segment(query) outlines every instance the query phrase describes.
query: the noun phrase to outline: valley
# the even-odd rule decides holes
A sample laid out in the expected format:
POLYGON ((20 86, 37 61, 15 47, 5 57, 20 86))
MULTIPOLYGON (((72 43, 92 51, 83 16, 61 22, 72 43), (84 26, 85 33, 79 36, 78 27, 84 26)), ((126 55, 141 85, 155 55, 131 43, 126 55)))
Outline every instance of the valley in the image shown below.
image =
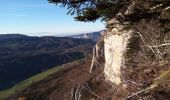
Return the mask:
POLYGON ((85 39, 76 39, 64 37, 31 37, 23 35, 17 34, 10 34, 6 35, 0 35, 0 90, 6 89, 16 84, 20 81, 24 80, 34 75, 47 70, 56 66, 66 63, 81 59, 91 55, 93 46, 95 45, 95 42, 85 39))

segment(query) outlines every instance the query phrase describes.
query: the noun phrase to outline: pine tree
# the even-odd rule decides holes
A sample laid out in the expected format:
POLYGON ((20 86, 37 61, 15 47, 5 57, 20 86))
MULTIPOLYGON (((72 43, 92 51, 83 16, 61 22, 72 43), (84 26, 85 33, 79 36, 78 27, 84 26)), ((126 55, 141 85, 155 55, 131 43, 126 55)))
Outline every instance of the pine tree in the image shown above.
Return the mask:
POLYGON ((75 15, 75 20, 79 21, 83 21, 87 22, 90 21, 95 21, 100 18, 105 21, 106 21, 116 16, 117 18, 121 20, 136 21, 140 20, 140 19, 156 15, 160 16, 161 11, 169 5, 170 5, 170 1, 168 0, 48 0, 49 2, 57 5, 61 5, 61 7, 67 7, 68 11, 68 14, 73 15, 75 15), (116 15, 121 12, 123 14, 124 14, 125 13, 122 11, 126 11, 130 5, 133 5, 133 10, 131 14, 130 15, 122 15, 125 17, 123 18, 118 18, 116 15), (157 7, 158 5, 158 11, 157 8, 152 11, 152 8, 157 7))
POLYGON ((119 10, 129 3, 130 2, 127 2, 131 0, 47 0, 51 3, 57 4, 61 4, 62 7, 67 7, 69 11, 68 10, 68 14, 72 15, 76 15, 75 19, 78 21, 95 21, 99 18, 102 18, 102 20, 106 20, 110 18, 116 14, 119 10))

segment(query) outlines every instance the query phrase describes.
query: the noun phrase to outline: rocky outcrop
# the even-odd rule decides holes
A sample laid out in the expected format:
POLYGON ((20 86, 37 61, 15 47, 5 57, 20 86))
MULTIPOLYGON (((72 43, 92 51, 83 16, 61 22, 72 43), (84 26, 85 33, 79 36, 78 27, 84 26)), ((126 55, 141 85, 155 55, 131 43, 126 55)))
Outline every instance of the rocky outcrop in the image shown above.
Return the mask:
POLYGON ((138 4, 133 3, 128 6, 126 10, 120 12, 112 19, 107 22, 107 30, 101 33, 103 37, 100 42, 97 43, 94 49, 94 53, 90 72, 93 73, 100 68, 105 81, 108 81, 117 86, 121 89, 120 85, 123 86, 123 90, 127 92, 125 99, 129 95, 140 90, 147 85, 152 86, 147 84, 151 84, 154 79, 159 76, 161 71, 164 71, 168 69, 166 64, 161 65, 161 61, 165 62, 168 61, 170 53, 169 52, 170 48, 169 43, 169 38, 170 34, 169 27, 170 23, 168 22, 170 13, 168 13, 170 7, 166 5, 162 6, 163 5, 149 5, 145 6, 146 13, 143 13, 144 8, 136 8, 139 10, 138 15, 134 16, 136 7, 141 4, 138 4), (102 40, 102 46, 100 44, 102 40))
POLYGON ((125 53, 127 49, 126 50, 128 42, 128 41, 130 38, 132 34, 132 30, 128 29, 130 30, 124 30, 125 26, 123 26, 120 22, 113 20, 112 22, 114 25, 111 31, 110 32, 106 32, 104 38, 104 44, 105 52, 104 50, 105 58, 104 72, 105 74, 106 80, 108 80, 118 85, 121 83, 122 83, 121 74, 121 67, 125 66, 124 65, 124 53, 125 53), (116 21, 116 25, 115 23, 116 21))
MULTIPOLYGON (((121 67, 125 66, 124 65, 124 55, 127 45, 132 33, 132 30, 123 30, 124 26, 117 21, 113 20, 109 22, 113 24, 115 24, 114 25, 111 31, 106 31, 101 33, 103 36, 103 43, 102 45, 98 45, 101 44, 100 42, 96 45, 94 49, 94 53, 92 63, 93 61, 91 68, 91 73, 93 68, 98 65, 95 64, 101 65, 100 66, 104 65, 103 70, 105 79, 110 81, 115 84, 119 85, 121 82, 121 67), (102 58, 103 56, 104 58, 105 63, 103 64, 98 64, 101 63, 102 62, 98 60, 102 58), (96 61, 99 62, 99 63, 96 63, 96 61), (101 47, 102 46, 104 47, 101 47)), ((99 67, 101 68, 103 67, 99 67)))

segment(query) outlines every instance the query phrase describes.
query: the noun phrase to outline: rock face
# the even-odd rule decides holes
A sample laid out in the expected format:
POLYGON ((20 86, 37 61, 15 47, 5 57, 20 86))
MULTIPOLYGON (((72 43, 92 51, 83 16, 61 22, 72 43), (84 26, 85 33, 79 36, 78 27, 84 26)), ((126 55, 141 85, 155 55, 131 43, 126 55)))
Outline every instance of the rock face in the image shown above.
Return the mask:
POLYGON ((129 29, 128 30, 124 30, 124 29, 126 26, 127 25, 123 23, 123 24, 118 21, 115 19, 108 21, 109 24, 112 24, 112 28, 109 30, 101 32, 101 33, 103 36, 102 40, 100 40, 104 42, 103 43, 102 45, 98 45, 101 44, 100 42, 96 45, 93 52, 94 52, 91 68, 91 72, 93 72, 94 67, 98 65, 103 66, 104 66, 103 68, 101 67, 103 70, 104 78, 109 81, 117 85, 119 85, 122 81, 121 76, 121 67, 125 66, 124 65, 124 53, 125 53, 127 49, 126 49, 128 42, 128 41, 131 37, 133 31, 129 29), (98 60, 102 58, 103 56, 104 62, 104 64, 99 64, 101 61, 98 60), (100 54, 101 56, 99 56, 100 54), (102 46, 104 47, 101 47, 102 46), (100 49, 101 48, 103 49, 100 49))
POLYGON ((132 30, 123 30, 124 26, 119 22, 115 20, 112 20, 109 22, 108 23, 112 24, 112 27, 115 27, 110 30, 104 31, 101 33, 103 36, 103 37, 101 41, 103 41, 103 43, 99 42, 95 47, 93 52, 94 52, 91 69, 91 73, 93 69, 93 67, 97 66, 95 63, 101 66, 105 66, 103 68, 101 67, 104 73, 104 76, 106 80, 110 81, 115 84, 119 85, 121 82, 121 67, 125 66, 124 65, 124 54, 126 50, 127 45, 132 33, 132 30), (99 64, 102 57, 103 57, 104 64, 99 64))
POLYGON ((121 83, 121 67, 125 66, 124 65, 124 53, 125 53, 129 38, 131 37, 132 31, 121 31, 121 29, 114 29, 107 35, 111 35, 112 36, 108 36, 106 35, 104 39, 104 48, 105 60, 104 71, 106 79, 118 85, 121 83))
POLYGON ((143 13, 139 16, 133 16, 134 11, 136 5, 133 4, 128 7, 127 11, 123 11, 117 14, 117 16, 107 22, 108 28, 107 30, 101 33, 103 37, 96 45, 93 52, 94 52, 92 62, 91 68, 90 72, 92 73, 99 70, 103 76, 105 81, 108 81, 118 86, 124 84, 124 90, 128 89, 128 93, 125 97, 133 92, 137 92, 138 90, 142 90, 142 87, 146 84, 150 84, 152 80, 153 82, 155 77, 159 76, 161 71, 164 71, 168 69, 164 63, 162 69, 159 61, 161 60, 165 61, 170 58, 169 56, 170 54, 168 51, 170 50, 169 41, 168 37, 170 36, 169 26, 170 24, 168 21, 170 17, 166 17, 170 15, 170 13, 167 12, 170 11, 169 7, 161 8, 162 10, 158 9, 155 5, 150 8, 146 8, 148 12, 146 11, 147 16, 143 13), (148 70, 157 70, 152 73, 147 73, 148 70), (118 19, 126 19, 127 15, 129 17, 127 20, 121 21, 118 19), (154 14, 159 12, 160 15, 154 14), (139 84, 136 87, 135 84, 139 84), (150 77, 150 79, 147 78, 150 77))

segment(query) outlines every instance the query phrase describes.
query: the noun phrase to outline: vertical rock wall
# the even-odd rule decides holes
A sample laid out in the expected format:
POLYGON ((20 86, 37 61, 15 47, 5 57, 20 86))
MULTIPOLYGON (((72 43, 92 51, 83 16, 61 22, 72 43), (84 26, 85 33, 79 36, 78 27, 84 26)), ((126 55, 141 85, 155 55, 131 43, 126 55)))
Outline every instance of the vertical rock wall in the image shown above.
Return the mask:
POLYGON ((128 30, 124 30, 125 26, 126 25, 121 24, 117 21, 114 19, 107 23, 111 23, 113 28, 111 28, 111 29, 101 33, 103 36, 102 42, 103 41, 102 45, 101 46, 101 41, 97 43, 97 44, 94 49, 94 53, 92 62, 91 71, 92 72, 93 72, 95 68, 96 70, 96 66, 100 66, 99 67, 98 69, 102 69, 103 70, 104 78, 109 81, 115 84, 119 85, 121 82, 121 67, 125 66, 124 65, 124 54, 126 50, 127 45, 132 33, 132 31, 127 29, 128 30), (101 64, 102 60, 104 63, 105 64, 101 64))
MULTIPOLYGON (((107 30, 101 33, 103 36, 102 41, 103 41, 101 46, 99 41, 94 49, 93 61, 92 59, 91 73, 95 73, 97 70, 101 69, 102 74, 104 77, 104 83, 114 86, 106 89, 106 91, 112 91, 113 95, 112 96, 113 100, 118 100, 118 98, 122 98, 120 100, 127 98, 128 99, 135 98, 144 99, 138 95, 140 97, 133 97, 135 93, 139 93, 139 91, 143 91, 144 88, 148 87, 152 87, 152 84, 157 78, 160 74, 162 72, 168 69, 167 64, 169 63, 170 47, 169 43, 170 31, 170 26, 169 22, 170 18, 170 8, 168 5, 162 6, 163 4, 159 5, 155 4, 151 4, 143 2, 144 3, 136 2, 138 3, 133 3, 129 5, 126 9, 122 10, 113 18, 106 23, 107 30), (116 96, 118 93, 119 97, 116 96), (145 6, 142 5, 145 4, 145 6)), ((144 94, 145 99, 150 100, 149 98, 155 98, 154 95, 148 93, 147 96, 144 94)), ((97 82, 97 87, 100 88, 98 84, 97 82)), ((164 91, 165 93, 169 93, 165 90, 164 91)), ((158 87, 161 88, 163 87, 158 87)), ((157 94, 160 95, 162 94, 157 94)), ((165 97, 160 97, 163 98, 165 97)), ((137 100, 139 99, 134 99, 137 100)))
POLYGON ((121 83, 121 67, 125 66, 124 65, 124 54, 126 50, 127 44, 131 34, 131 31, 119 31, 122 29, 116 28, 117 29, 113 29, 110 33, 108 33, 109 36, 106 35, 104 39, 104 44, 105 52, 104 50, 105 58, 104 72, 106 80, 108 80, 118 85, 121 83))

